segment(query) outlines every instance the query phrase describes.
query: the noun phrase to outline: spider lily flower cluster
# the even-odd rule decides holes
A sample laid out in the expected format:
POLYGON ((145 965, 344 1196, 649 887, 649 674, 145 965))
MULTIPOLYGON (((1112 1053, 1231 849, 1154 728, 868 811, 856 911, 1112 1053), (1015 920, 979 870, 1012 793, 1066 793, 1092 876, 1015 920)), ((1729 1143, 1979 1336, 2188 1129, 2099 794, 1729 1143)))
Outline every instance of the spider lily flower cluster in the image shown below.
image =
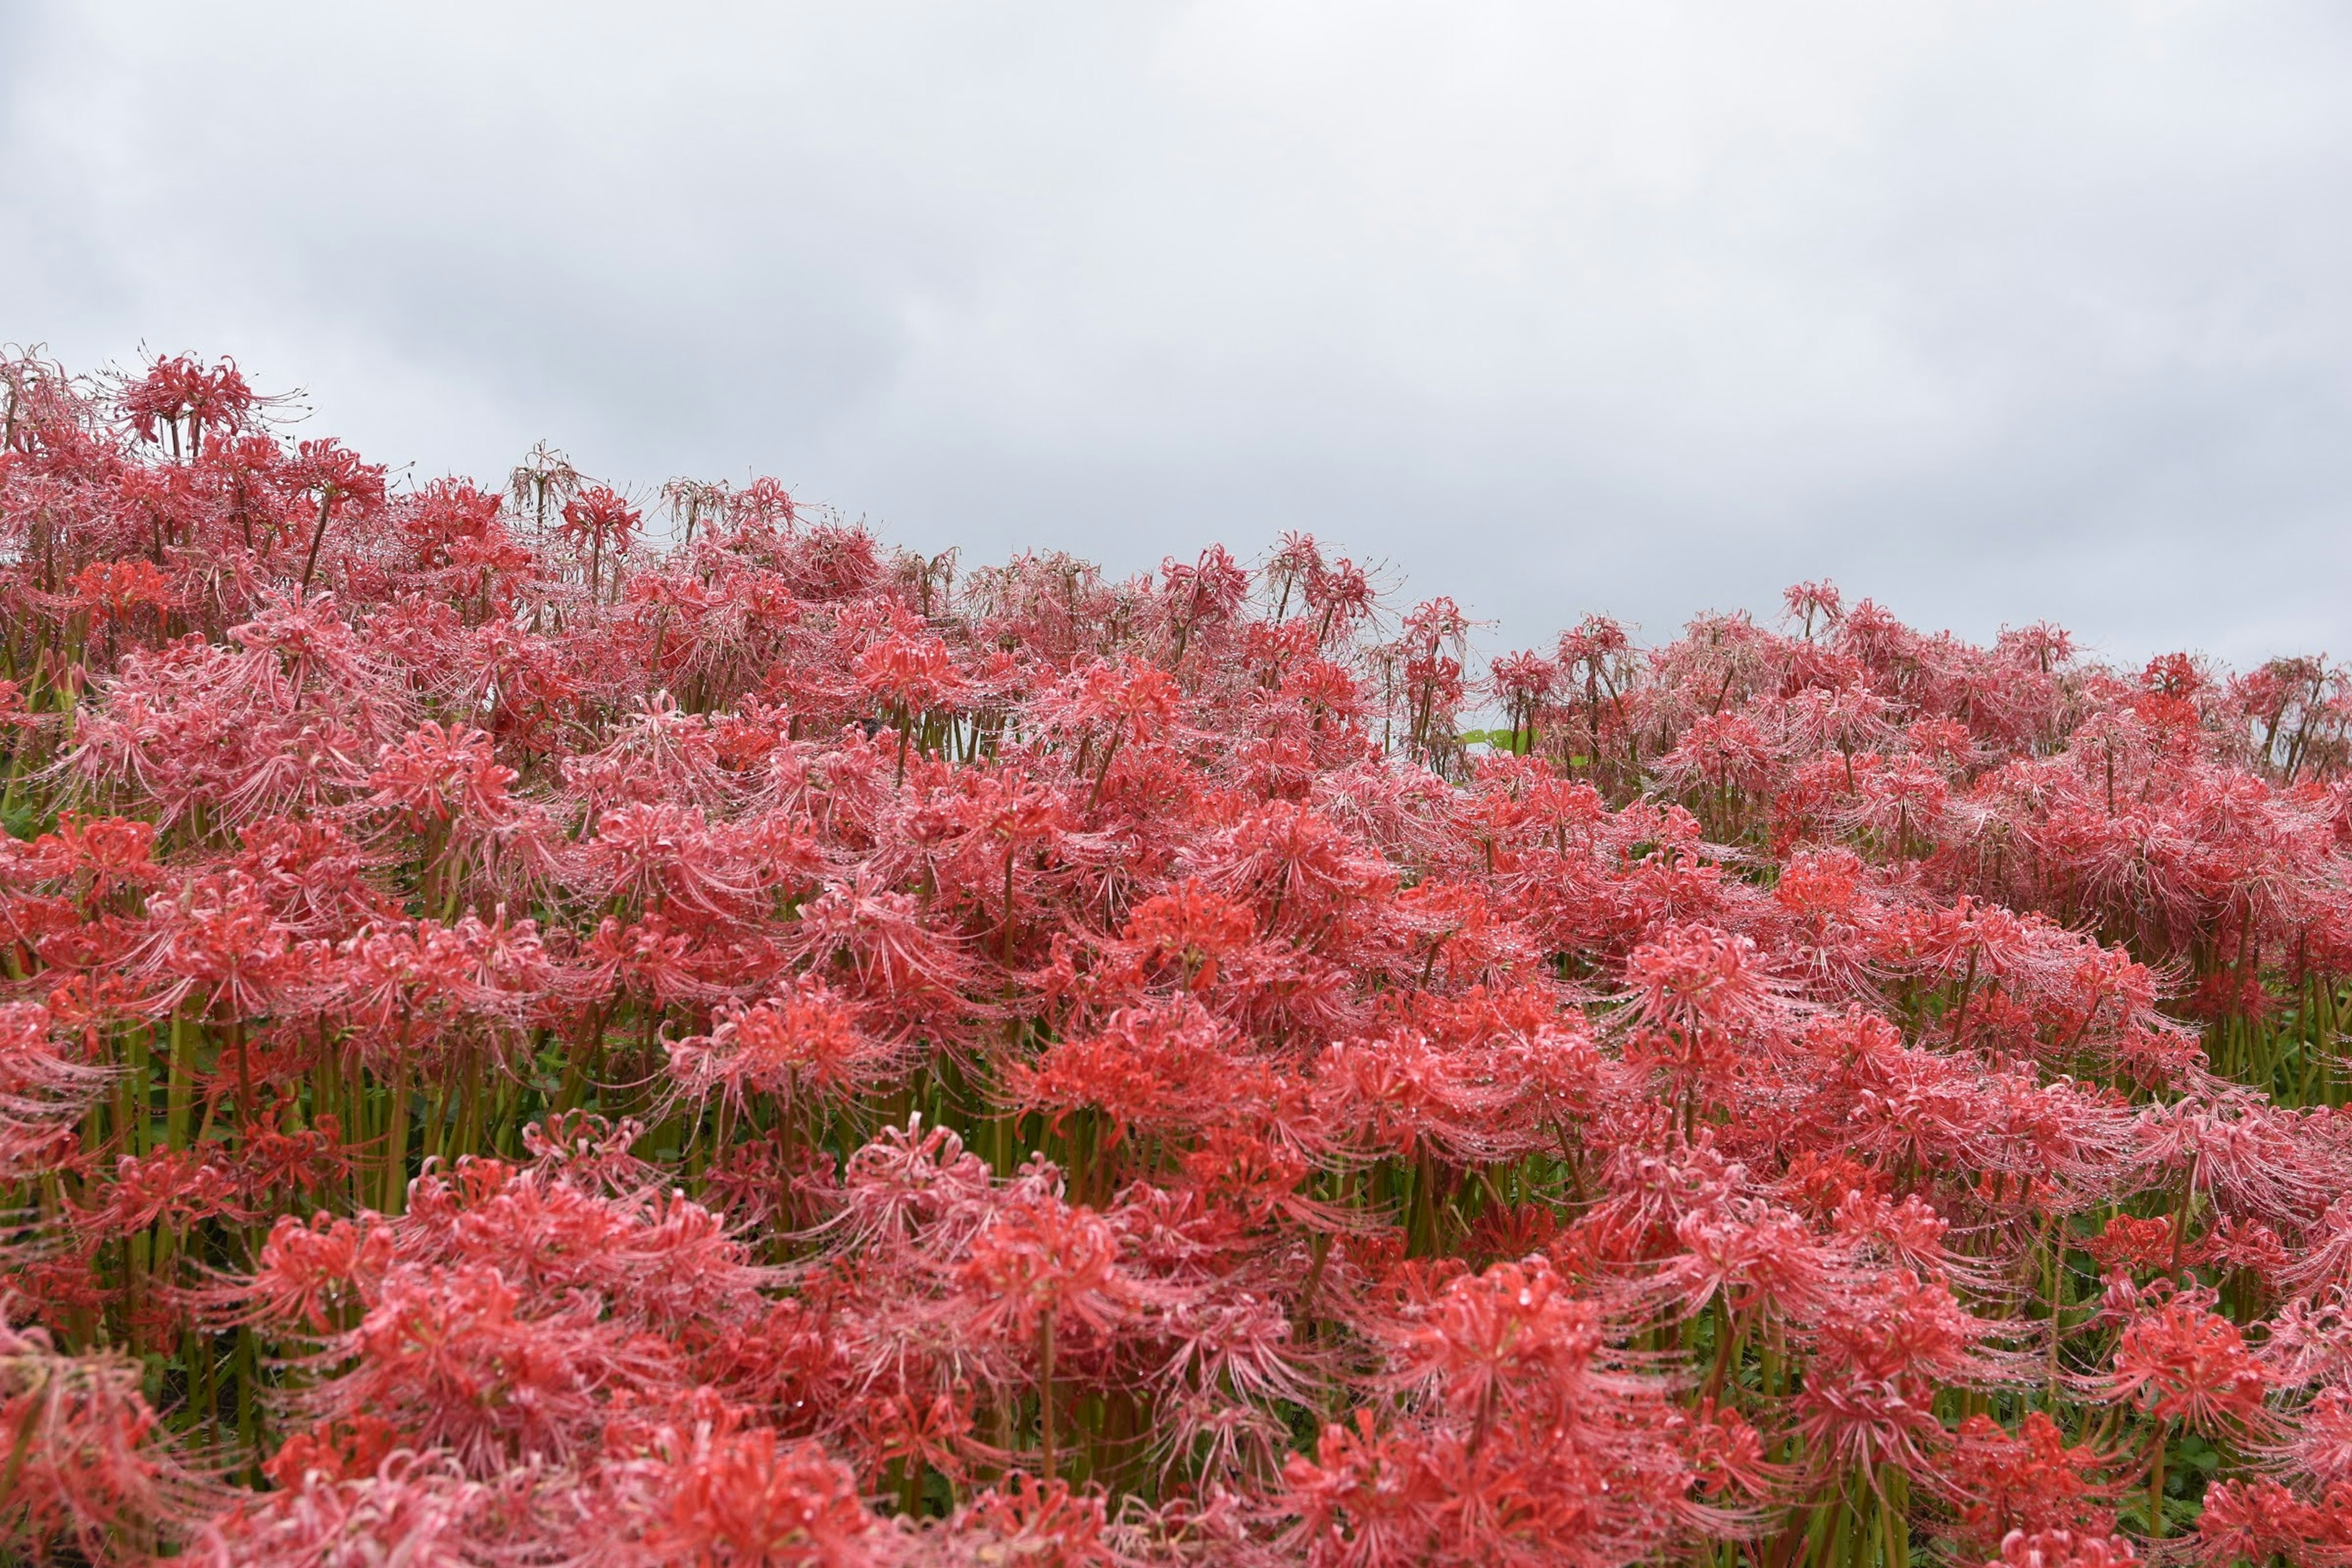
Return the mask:
POLYGON ((2352 1133, 2342 1020, 2352 1001, 2352 685, 2317 659, 2231 674, 2182 657, 2109 669, 2042 626, 1976 647, 1801 584, 1780 627, 1714 616, 1651 649, 1601 618, 1474 672, 1454 605, 1386 610, 1366 573, 1294 536, 1253 568, 1220 550, 1123 583, 1059 555, 972 570, 896 552, 772 484, 666 486, 668 527, 541 447, 503 486, 401 485, 333 441, 284 442, 235 366, 172 360, 113 384, 0 361, 0 1552, 27 1561, 245 1564, 1472 1564, 2032 1565, 2352 1563, 2352 1133))

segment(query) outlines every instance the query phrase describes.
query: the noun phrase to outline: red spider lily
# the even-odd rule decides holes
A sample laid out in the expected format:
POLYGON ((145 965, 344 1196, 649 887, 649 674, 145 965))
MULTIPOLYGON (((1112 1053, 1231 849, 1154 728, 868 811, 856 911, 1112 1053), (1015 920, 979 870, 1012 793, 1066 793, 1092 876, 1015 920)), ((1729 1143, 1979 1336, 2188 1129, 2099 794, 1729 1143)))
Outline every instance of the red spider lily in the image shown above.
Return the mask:
POLYGON ((648 1563, 809 1565, 813 1568, 855 1568, 879 1560, 872 1546, 877 1522, 863 1506, 849 1472, 814 1443, 782 1444, 772 1429, 715 1430, 706 1423, 688 1434, 665 1431, 648 1459, 632 1467, 630 1510, 651 1516, 637 1544, 648 1563))
POLYGON ((600 591, 603 559, 608 547, 618 556, 642 522, 642 511, 606 487, 591 485, 564 503, 559 534, 574 544, 586 543, 590 550, 589 591, 592 598, 600 591))
POLYGON ((209 1568, 305 1568, 311 1563, 393 1559, 420 1568, 461 1568, 479 1561, 486 1524, 500 1500, 492 1489, 466 1478, 446 1463, 405 1450, 393 1453, 373 1474, 339 1479, 315 1469, 278 1493, 248 1499, 207 1524, 190 1555, 209 1568))
POLYGON ((124 562, 93 562, 76 575, 71 593, 73 602, 100 622, 124 622, 141 608, 165 609, 175 605, 178 593, 169 578, 150 561, 135 560, 124 562))
POLYGON ((0 1003, 0 1173, 13 1175, 22 1169, 37 1168, 39 1155, 52 1148, 58 1136, 98 1098, 114 1076, 107 1069, 58 1047, 52 1035, 52 1014, 37 1003, 0 1003))
POLYGON ((1765 1304, 1780 1314, 1805 1321, 1817 1321, 1829 1310, 1835 1296, 1851 1286, 1848 1266, 1839 1248, 1824 1246, 1795 1215, 1743 1204, 1727 1213, 1693 1212, 1681 1216, 1675 1236, 1685 1250, 1668 1260, 1657 1277, 1658 1286, 1674 1293, 1682 1312, 1696 1315, 1720 1293, 1732 1312, 1744 1315, 1765 1304))
POLYGON ((895 1463, 908 1479, 916 1480, 926 1472, 938 1472, 952 1485, 960 1483, 969 1470, 964 1457, 974 1446, 974 1426, 970 1398, 952 1392, 937 1393, 927 1398, 901 1390, 892 1394, 869 1394, 860 1403, 856 1418, 862 1449, 874 1476, 895 1463))
POLYGON ((1203 626, 1229 622, 1240 609, 1249 589, 1249 576, 1220 544, 1204 550, 1194 563, 1187 566, 1170 559, 1161 565, 1162 596, 1171 607, 1173 637, 1171 662, 1181 661, 1192 637, 1203 626))
POLYGON ((1634 1471, 1603 1468, 1571 1445, 1541 1445, 1529 1451, 1491 1447, 1484 1460, 1473 1459, 1458 1437, 1377 1437, 1367 1413, 1357 1430, 1326 1426, 1314 1462, 1295 1457, 1286 1476, 1302 1527, 1295 1540, 1310 1564, 1504 1563, 1569 1564, 1587 1568, 1634 1557, 1666 1532, 1656 1487, 1643 1486, 1634 1471))
POLYGON ((2173 1268, 2180 1255, 2180 1247, 2175 1238, 2173 1220, 2167 1215, 2142 1220, 2126 1215, 2112 1216, 2102 1234, 2086 1244, 2085 1250, 2106 1269, 2143 1270, 2173 1268))
POLYGON ((488 736, 478 730, 446 729, 429 720, 396 746, 386 746, 368 783, 375 789, 374 803, 400 811, 419 826, 438 826, 457 818, 489 826, 507 816, 509 788, 518 774, 496 761, 488 736))
POLYGON ((1118 1010, 1097 1037, 1056 1042, 1034 1063, 1014 1067, 1010 1084, 1022 1105, 1062 1116, 1082 1106, 1101 1110, 1109 1123, 1105 1148, 1115 1148, 1134 1131, 1181 1133, 1221 1121, 1263 1098, 1271 1089, 1265 1069, 1240 1061, 1231 1032, 1195 1004, 1118 1010))
POLYGON ((2095 1479, 2102 1458, 2087 1446, 2069 1447, 2058 1426, 2043 1412, 2030 1412, 2013 1437, 1983 1415, 1973 1416, 1960 1426, 1948 1483, 1960 1506, 1965 1551, 1987 1557, 2013 1533, 2064 1531, 2085 1536, 2113 1536, 2116 1528, 2112 1511, 2102 1505, 2107 1493, 2095 1479))
POLYGON ((1206 847, 1199 858, 1204 884, 1225 897, 1255 905, 1261 931, 1310 938, 1318 926, 1328 926, 1360 900, 1387 887, 1393 874, 1329 820, 1306 809, 1277 802, 1254 813, 1206 847))
POLYGON ((2165 1302, 2125 1326, 2116 1346, 2113 1396, 2135 1400, 2160 1422, 2178 1420, 2200 1434, 2212 1435, 2230 1429, 2260 1429, 2272 1380, 2268 1370, 2245 1344, 2240 1329, 2189 1292, 2165 1302))
POLYGON ((290 1324, 299 1322, 322 1334, 331 1328, 352 1326, 345 1320, 352 1310, 373 1302, 394 1258, 395 1244, 391 1231, 372 1215, 348 1221, 320 1213, 306 1226, 289 1215, 279 1217, 262 1250, 255 1272, 243 1289, 253 1312, 290 1324))
POLYGON ((677 1336, 757 1316, 765 1309, 760 1291, 773 1281, 713 1211, 661 1188, 646 1167, 625 1153, 644 1130, 626 1122, 617 1129, 575 1128, 584 1148, 536 1139, 542 1155, 538 1167, 522 1172, 494 1161, 467 1161, 450 1177, 418 1177, 401 1237, 404 1257, 443 1267, 486 1267, 520 1293, 518 1310, 532 1313, 576 1307, 585 1296, 604 1299, 601 1323, 677 1336))
POLYGON ((1099 800, 1109 772, 1123 745, 1150 743, 1169 732, 1177 722, 1179 689, 1171 675, 1154 667, 1121 660, 1091 663, 1030 703, 1032 715, 1044 728, 1074 731, 1080 739, 1079 773, 1092 769, 1087 805, 1099 800))
POLYGON ((373 1416, 363 1415, 291 1435, 265 1468, 267 1474, 282 1488, 295 1489, 322 1480, 330 1482, 374 1477, 395 1448, 399 1434, 389 1424, 373 1416))
POLYGON ((166 431, 174 457, 200 457, 205 435, 233 434, 259 402, 232 360, 208 367, 185 355, 156 360, 144 376, 126 386, 118 401, 121 412, 142 440, 157 441, 159 424, 166 431))
POLYGON ((1255 924, 1249 910, 1217 896, 1194 879, 1187 879, 1171 890, 1145 900, 1136 907, 1122 935, 1123 942, 1134 944, 1146 966, 1168 962, 1176 967, 1187 990, 1214 986, 1220 963, 1247 950, 1255 935, 1255 924))
POLYGON ((1116 1234, 1101 1215, 1049 1195, 1013 1200, 997 1208, 973 1239, 956 1278, 966 1305, 965 1331, 982 1337, 1003 1332, 1017 1342, 1034 1337, 1041 1414, 1042 1461, 1049 1478, 1056 1469, 1055 1362, 1059 1346, 1075 1332, 1107 1333, 1150 1299, 1147 1289, 1119 1268, 1116 1234))
POLYGON ((881 1079, 896 1054, 858 1029, 851 1010, 820 982, 803 981, 788 994, 745 1007, 730 1008, 709 1036, 694 1037, 668 1047, 672 1069, 685 1091, 697 1096, 719 1093, 740 1111, 746 1109, 752 1092, 777 1098, 789 1111, 795 1098, 803 1093, 823 1099, 843 1098, 881 1079))
POLYGON ((2109 668, 2042 625, 1976 646, 1814 583, 1790 590, 1784 620, 1711 614, 1648 647, 1605 616, 1479 668, 1469 614, 1443 599, 1390 616, 1370 573, 1293 536, 1255 569, 1218 547, 1123 582, 1060 554, 982 565, 900 552, 772 481, 667 486, 676 536, 545 448, 496 489, 451 479, 407 490, 333 442, 281 442, 232 366, 165 360, 109 404, 51 364, 0 358, 0 1209, 24 1353, 115 1411, 80 1449, 64 1423, 0 1433, 0 1552, 214 1561, 1575 1563, 1751 1555, 1769 1568, 1881 1568, 1924 1552, 2045 1564, 2132 1561, 2115 1530, 2124 1489, 2163 1555, 2351 1563, 2352 1184, 2352 667, 2287 658, 2237 674, 2185 656, 2109 668), (1492 700, 1508 742, 1465 748, 1470 701, 1492 700))
POLYGON ((1720 1081, 1738 1053, 1769 1048, 1774 1037, 1788 1028, 1792 1014, 1778 985, 1762 970, 1751 941, 1705 926, 1679 927, 1634 951, 1626 963, 1638 1054, 1656 1058, 1665 1068, 1677 1094, 1693 1110, 1721 1093, 1720 1081))
POLYGON ((975 1226, 986 1216, 992 1179, 984 1162, 966 1151, 960 1137, 945 1128, 924 1129, 918 1114, 902 1129, 887 1128, 852 1156, 843 1180, 842 1212, 831 1224, 845 1228, 850 1243, 906 1243, 919 1232, 957 1218, 975 1226))
POLYGON ((955 813, 983 861, 982 875, 992 883, 998 864, 1002 866, 1002 887, 997 911, 999 961, 1011 967, 1016 925, 1016 878, 1027 859, 1063 840, 1070 819, 1053 790, 1014 774, 984 776, 971 795, 958 804, 955 813))
POLYGON ((203 1152, 160 1148, 145 1156, 122 1155, 117 1160, 113 1181, 105 1190, 105 1206, 77 1215, 84 1229, 101 1235, 118 1235, 142 1230, 161 1223, 175 1229, 214 1215, 239 1221, 249 1216, 239 1201, 242 1192, 235 1172, 220 1160, 216 1148, 203 1152))
POLYGON ((889 713, 898 732, 900 777, 903 781, 906 747, 916 717, 951 702, 961 692, 962 680, 943 642, 936 637, 912 637, 892 633, 859 654, 852 668, 860 688, 889 713))
POLYGON ((971 1544, 975 1560, 1035 1563, 1042 1568, 1114 1568, 1122 1560, 1105 1539, 1108 1531, 1102 1500, 1074 1494, 1066 1482, 1019 1476, 1004 1487, 983 1493, 953 1523, 954 1533, 971 1544))
POLYGON ((1379 1435, 1370 1412, 1360 1411, 1353 1427, 1333 1424, 1323 1430, 1313 1460, 1294 1455, 1285 1476, 1299 1522, 1299 1542, 1317 1568, 1381 1568, 1429 1561, 1433 1528, 1431 1515, 1444 1497, 1441 1481, 1410 1441, 1379 1435))
POLYGON ((1819 1359, 1795 1406, 1803 1427, 1832 1469, 1856 1468, 1874 1473, 1885 1463, 1921 1471, 1932 1468, 1929 1453, 1945 1436, 1930 1408, 1936 1386, 1990 1382, 1998 1370, 1978 1349, 1989 1327, 1961 1308, 1948 1288, 1898 1271, 1832 1307, 1819 1328, 1819 1359))
POLYGON ((1536 1409, 1550 1415, 1573 1404, 1575 1387, 1591 1377, 1603 1342, 1598 1312, 1591 1302, 1571 1299, 1548 1266, 1539 1261, 1528 1265, 1497 1264, 1481 1275, 1455 1281, 1401 1341, 1397 1375, 1406 1385, 1435 1387, 1450 1412, 1471 1422, 1469 1447, 1475 1452, 1497 1417, 1517 1417, 1536 1409))
POLYGON ((1768 1459, 1765 1439, 1738 1410, 1720 1408, 1712 1397, 1702 1399, 1681 1439, 1681 1448, 1701 1495, 1710 1500, 1753 1503, 1768 1498, 1784 1479, 1783 1468, 1768 1459))
POLYGON ((814 973, 824 977, 838 971, 868 997, 903 997, 925 992, 952 993, 962 981, 968 964, 948 939, 924 924, 915 900, 859 881, 834 884, 804 906, 790 943, 814 973))
POLYGON ((61 1546, 94 1561, 106 1560, 117 1531, 175 1527, 204 1514, 214 1501, 205 1484, 171 1452, 141 1391, 138 1365, 121 1356, 60 1354, 45 1330, 16 1326, 0 1315, 0 1433, 6 1434, 5 1489, 0 1491, 0 1542, 37 1560, 61 1546))
POLYGON ((55 831, 42 835, 21 851, 15 873, 28 881, 70 884, 84 908, 93 910, 106 905, 117 892, 152 888, 163 877, 153 861, 154 826, 148 822, 111 817, 84 817, 69 812, 60 815, 55 831))
POLYGON ((298 597, 306 595, 331 517, 339 510, 352 506, 366 510, 382 506, 385 498, 383 468, 365 463, 332 439, 299 442, 295 458, 281 469, 280 479, 290 489, 308 492, 317 499, 318 511, 299 580, 298 597))
POLYGON ((529 1454, 561 1458, 592 1445, 612 1399, 664 1384, 674 1376, 671 1350, 656 1339, 602 1323, 595 1300, 584 1297, 545 1317, 519 1317, 522 1295, 488 1267, 474 1265, 428 1273, 398 1270, 386 1278, 358 1326, 330 1342, 330 1356, 353 1358, 353 1370, 311 1392, 305 1402, 327 1417, 376 1415, 393 1423, 411 1447, 446 1450, 477 1478, 496 1476, 529 1454))
POLYGON ((2014 1530, 2002 1541, 2000 1554, 1988 1563, 2001 1568, 2122 1568, 2140 1561, 2128 1539, 2057 1530, 2031 1533, 2014 1530))

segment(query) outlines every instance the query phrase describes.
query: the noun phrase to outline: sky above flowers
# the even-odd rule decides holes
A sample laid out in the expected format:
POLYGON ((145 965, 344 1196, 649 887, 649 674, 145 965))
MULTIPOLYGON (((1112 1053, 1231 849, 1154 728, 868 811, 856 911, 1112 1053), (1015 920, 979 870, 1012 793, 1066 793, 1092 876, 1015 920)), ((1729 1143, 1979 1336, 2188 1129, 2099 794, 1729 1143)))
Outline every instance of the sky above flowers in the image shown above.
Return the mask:
POLYGON ((1974 636, 2050 617, 2115 658, 2184 646, 2242 664, 2278 651, 2352 651, 2352 12, 2319 4, 758 5, 44 5, 0 2, 0 335, 82 367, 152 352, 235 355, 258 387, 302 387, 320 426, 415 476, 499 474, 542 437, 615 484, 769 474, 909 545, 992 561, 1021 548, 1065 548, 1130 571, 1220 539, 1247 555, 1301 528, 1479 617, 1487 649, 1535 645, 1596 608, 1663 637, 1704 608, 1773 610, 1783 584, 1826 576, 1917 623, 1974 636))

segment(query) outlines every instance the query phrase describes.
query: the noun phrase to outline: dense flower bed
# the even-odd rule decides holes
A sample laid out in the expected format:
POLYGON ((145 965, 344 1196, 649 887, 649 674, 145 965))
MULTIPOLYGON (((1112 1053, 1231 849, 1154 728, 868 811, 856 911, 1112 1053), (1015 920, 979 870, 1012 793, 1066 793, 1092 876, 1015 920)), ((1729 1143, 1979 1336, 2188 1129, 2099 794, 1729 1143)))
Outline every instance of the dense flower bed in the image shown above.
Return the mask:
POLYGON ((1807 584, 1780 629, 1717 616, 1649 650, 1600 618, 1474 677, 1453 605, 1386 611, 1365 572, 1291 537, 1251 570, 1220 550, 1126 583, 1060 556, 979 569, 895 552, 770 484, 667 487, 663 525, 541 449, 496 493, 455 480, 402 487, 331 440, 283 440, 233 367, 172 360, 109 384, 21 359, 1 364, 0 638, 0 1189, 11 1216, 0 1339, 0 1549, 65 1561, 178 1553, 217 1564, 827 1563, 1803 1564, 2352 1562, 2352 1132, 2341 1020, 2352 1000, 2346 683, 2310 659, 2231 676, 2179 656, 2131 673, 2084 661, 2048 626, 1969 647, 1807 584))

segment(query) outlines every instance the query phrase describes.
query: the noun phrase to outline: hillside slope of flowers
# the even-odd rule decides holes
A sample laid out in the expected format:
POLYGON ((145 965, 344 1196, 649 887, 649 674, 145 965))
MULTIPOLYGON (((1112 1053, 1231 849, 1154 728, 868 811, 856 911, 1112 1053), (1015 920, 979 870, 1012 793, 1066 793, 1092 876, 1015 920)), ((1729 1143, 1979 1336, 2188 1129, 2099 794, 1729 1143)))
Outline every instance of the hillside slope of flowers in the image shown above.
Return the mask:
POLYGON ((1780 628, 1722 616, 1646 650, 1604 619, 1471 673, 1454 606, 1384 607, 1364 572, 1294 537, 1250 569, 1220 550, 1126 583, 1060 556, 975 570, 897 552, 769 484, 667 487, 656 518, 541 449, 501 488, 399 484, 332 440, 284 439, 233 367, 174 360, 104 384, 24 358, 0 363, 0 1556, 251 1564, 1473 1564, 2352 1563, 2352 700, 2337 670, 2308 659, 2230 675, 2183 657, 2110 670, 2041 626, 1977 647, 1804 585, 1780 628), (1466 748, 1458 725, 1482 705, 1509 726, 1466 748))

